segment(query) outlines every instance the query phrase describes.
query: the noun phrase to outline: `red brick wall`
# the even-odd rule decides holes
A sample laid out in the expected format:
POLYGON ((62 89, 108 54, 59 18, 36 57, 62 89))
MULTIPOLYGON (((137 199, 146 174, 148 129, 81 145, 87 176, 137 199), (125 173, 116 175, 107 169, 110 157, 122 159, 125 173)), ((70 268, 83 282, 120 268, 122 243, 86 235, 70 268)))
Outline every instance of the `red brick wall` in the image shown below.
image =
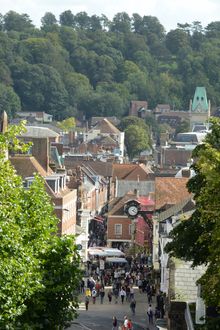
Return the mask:
POLYGON ((127 240, 131 240, 131 236, 129 233, 129 225, 131 224, 131 220, 129 218, 120 216, 116 217, 111 217, 111 215, 108 219, 107 234, 107 239, 118 239, 123 240, 121 239, 127 240), (115 224, 122 224, 122 235, 115 235, 115 224))

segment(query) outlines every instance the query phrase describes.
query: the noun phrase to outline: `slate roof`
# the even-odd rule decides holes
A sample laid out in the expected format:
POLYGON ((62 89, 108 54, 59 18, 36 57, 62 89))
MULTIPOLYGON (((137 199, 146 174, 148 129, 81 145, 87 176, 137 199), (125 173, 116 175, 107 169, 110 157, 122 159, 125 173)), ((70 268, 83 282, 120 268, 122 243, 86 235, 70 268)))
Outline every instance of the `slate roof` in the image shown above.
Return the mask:
POLYGON ((9 159, 11 163, 16 170, 17 174, 23 178, 24 180, 26 177, 30 177, 34 176, 35 173, 37 173, 43 177, 45 177, 54 172, 51 170, 50 169, 48 174, 44 169, 35 158, 36 157, 24 155, 18 155, 16 156, 10 157, 10 159, 9 159))
POLYGON ((158 210, 162 208, 167 208, 167 206, 171 206, 179 203, 184 200, 185 200, 191 196, 192 196, 188 191, 186 185, 189 179, 184 177, 185 178, 165 177, 156 177, 155 180, 155 209, 158 210))
POLYGON ((20 135, 23 137, 27 137, 38 138, 38 137, 43 138, 47 138, 45 137, 51 138, 55 138, 59 137, 59 134, 52 130, 46 127, 32 126, 26 126, 26 132, 24 132, 20 135))
POLYGON ((147 167, 143 164, 113 164, 113 181, 117 177, 118 180, 135 180, 139 179, 141 181, 148 180, 152 179, 153 173, 153 171, 148 167, 147 167))

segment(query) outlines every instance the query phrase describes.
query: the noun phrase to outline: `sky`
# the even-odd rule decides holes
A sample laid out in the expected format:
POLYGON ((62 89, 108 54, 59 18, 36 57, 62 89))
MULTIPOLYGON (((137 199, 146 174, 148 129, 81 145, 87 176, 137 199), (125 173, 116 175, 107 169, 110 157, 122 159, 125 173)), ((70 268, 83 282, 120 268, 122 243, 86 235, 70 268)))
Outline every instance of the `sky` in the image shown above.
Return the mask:
POLYGON ((147 15, 156 16, 167 32, 177 27, 177 23, 191 23, 194 21, 200 21, 205 28, 210 22, 216 21, 220 21, 220 0, 6 0, 0 0, 0 13, 4 15, 9 11, 12 10, 20 14, 28 14, 33 23, 36 27, 40 27, 42 18, 46 12, 52 12, 59 20, 59 15, 66 10, 71 10, 73 14, 84 11, 90 16, 94 14, 98 15, 105 14, 110 19, 112 19, 116 13, 125 12, 131 16, 133 13, 137 13, 142 16, 147 15))

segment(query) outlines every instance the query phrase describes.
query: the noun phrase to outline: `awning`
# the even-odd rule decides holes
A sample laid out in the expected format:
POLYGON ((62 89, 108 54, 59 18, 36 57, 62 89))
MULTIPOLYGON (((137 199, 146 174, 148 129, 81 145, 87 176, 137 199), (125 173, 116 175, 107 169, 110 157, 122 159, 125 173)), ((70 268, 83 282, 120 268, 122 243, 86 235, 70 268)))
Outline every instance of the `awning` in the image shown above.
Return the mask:
POLYGON ((103 249, 107 255, 107 256, 111 257, 111 256, 113 257, 116 256, 114 257, 123 256, 126 255, 121 251, 117 249, 103 249))
POLYGON ((93 256, 108 256, 106 252, 99 249, 95 250, 96 249, 89 250, 91 249, 88 249, 88 253, 93 256))
POLYGON ((111 257, 107 257, 106 260, 106 262, 117 263, 127 263, 127 260, 124 258, 111 257))

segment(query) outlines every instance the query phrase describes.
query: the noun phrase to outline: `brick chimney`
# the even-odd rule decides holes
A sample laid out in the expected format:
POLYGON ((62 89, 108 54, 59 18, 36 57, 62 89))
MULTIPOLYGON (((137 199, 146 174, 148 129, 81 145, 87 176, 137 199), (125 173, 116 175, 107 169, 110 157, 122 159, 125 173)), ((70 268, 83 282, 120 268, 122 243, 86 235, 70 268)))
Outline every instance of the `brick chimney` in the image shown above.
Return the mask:
POLYGON ((49 170, 49 142, 48 138, 33 138, 32 141, 33 142, 32 149, 32 154, 37 160, 40 164, 45 170, 47 173, 49 170))

